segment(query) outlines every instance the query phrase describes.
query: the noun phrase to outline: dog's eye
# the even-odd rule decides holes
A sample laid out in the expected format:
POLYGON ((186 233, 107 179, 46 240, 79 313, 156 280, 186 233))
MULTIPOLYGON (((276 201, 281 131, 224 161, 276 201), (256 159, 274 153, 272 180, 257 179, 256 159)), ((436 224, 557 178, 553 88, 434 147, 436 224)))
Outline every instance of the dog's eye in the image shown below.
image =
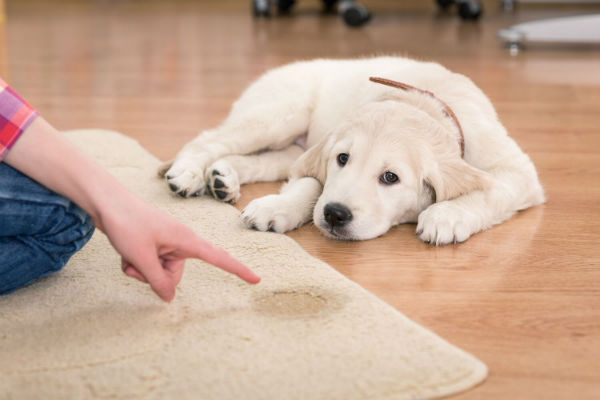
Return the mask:
POLYGON ((398 182, 399 180, 398 176, 391 172, 387 171, 381 175, 379 179, 382 183, 389 185, 393 184, 398 182))
POLYGON ((337 159, 338 165, 343 166, 348 162, 349 156, 347 153, 340 153, 337 157, 337 159))

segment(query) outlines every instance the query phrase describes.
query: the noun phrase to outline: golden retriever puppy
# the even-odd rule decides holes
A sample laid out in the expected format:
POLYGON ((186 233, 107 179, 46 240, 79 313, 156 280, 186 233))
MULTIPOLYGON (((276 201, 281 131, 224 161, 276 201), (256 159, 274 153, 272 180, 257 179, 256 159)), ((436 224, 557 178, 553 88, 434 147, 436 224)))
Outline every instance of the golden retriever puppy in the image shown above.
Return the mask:
POLYGON ((489 100, 472 81, 437 64, 398 57, 379 57, 354 60, 318 60, 294 63, 268 72, 251 85, 234 104, 229 115, 219 127, 205 131, 183 148, 174 160, 160 168, 171 190, 183 197, 200 196, 207 191, 217 199, 232 203, 240 197, 240 185, 249 182, 289 179, 279 194, 255 199, 242 211, 242 219, 247 226, 262 231, 287 232, 312 220, 327 237, 345 240, 363 240, 380 236, 399 223, 417 223, 416 232, 420 240, 438 245, 465 241, 469 236, 506 220, 517 211, 545 202, 544 193, 531 160, 508 135, 489 100))

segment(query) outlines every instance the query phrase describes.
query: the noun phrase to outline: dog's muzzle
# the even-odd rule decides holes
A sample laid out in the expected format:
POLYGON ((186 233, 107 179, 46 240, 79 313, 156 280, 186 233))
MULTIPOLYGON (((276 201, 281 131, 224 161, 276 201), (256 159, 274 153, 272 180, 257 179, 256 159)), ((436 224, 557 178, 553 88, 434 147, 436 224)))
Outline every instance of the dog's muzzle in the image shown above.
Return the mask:
POLYGON ((342 227, 351 221, 353 218, 352 212, 348 208, 341 204, 337 203, 328 203, 324 208, 324 220, 328 223, 330 230, 338 227, 342 227))

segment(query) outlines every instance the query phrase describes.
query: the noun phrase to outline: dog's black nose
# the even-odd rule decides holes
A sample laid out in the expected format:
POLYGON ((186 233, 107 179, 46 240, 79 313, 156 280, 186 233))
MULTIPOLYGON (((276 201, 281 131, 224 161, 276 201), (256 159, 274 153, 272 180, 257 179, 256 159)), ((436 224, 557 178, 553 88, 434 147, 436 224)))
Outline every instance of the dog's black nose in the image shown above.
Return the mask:
POLYGON ((346 224, 352 220, 353 216, 351 211, 346 207, 338 203, 328 203, 324 209, 324 215, 325 219, 331 227, 342 226, 346 224))

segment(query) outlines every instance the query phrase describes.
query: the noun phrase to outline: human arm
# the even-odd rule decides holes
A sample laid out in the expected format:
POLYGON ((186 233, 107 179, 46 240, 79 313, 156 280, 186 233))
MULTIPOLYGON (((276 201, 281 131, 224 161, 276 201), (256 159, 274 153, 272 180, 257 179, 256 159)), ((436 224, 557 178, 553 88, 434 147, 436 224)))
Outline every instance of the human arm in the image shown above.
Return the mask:
POLYGON ((185 259, 190 257, 203 259, 212 264, 236 275, 250 283, 257 283, 260 279, 250 270, 223 250, 208 243, 176 220, 141 200, 114 179, 111 175, 63 138, 54 128, 41 117, 37 117, 5 156, 4 161, 52 190, 69 198, 89 214, 97 228, 105 233, 113 246, 122 257, 122 268, 127 275, 148 283, 163 300, 171 301, 175 294, 175 288, 181 278, 185 259))

